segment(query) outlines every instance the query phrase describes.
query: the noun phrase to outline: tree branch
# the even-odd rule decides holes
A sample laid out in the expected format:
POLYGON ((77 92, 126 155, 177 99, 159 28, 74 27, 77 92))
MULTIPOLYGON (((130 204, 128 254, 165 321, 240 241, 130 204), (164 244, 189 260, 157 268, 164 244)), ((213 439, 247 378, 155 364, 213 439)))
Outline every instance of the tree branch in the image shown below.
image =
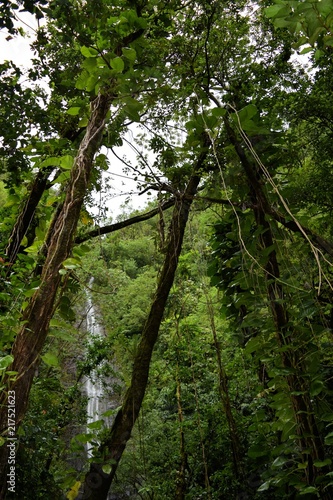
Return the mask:
POLYGON ((123 221, 101 227, 98 227, 90 231, 83 235, 76 237, 75 244, 79 244, 84 242, 94 237, 99 236, 104 234, 108 234, 132 225, 136 223, 144 221, 149 219, 153 217, 158 214, 161 210, 163 211, 169 208, 175 204, 175 198, 173 198, 164 202, 158 207, 150 211, 140 215, 132 217, 123 221))

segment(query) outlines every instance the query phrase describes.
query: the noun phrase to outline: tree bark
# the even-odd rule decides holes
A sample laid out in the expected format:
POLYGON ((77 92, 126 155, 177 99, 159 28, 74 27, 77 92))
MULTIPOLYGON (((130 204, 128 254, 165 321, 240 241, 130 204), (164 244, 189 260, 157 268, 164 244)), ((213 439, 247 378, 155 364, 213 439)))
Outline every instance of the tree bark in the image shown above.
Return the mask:
MULTIPOLYGON (((6 389, 0 397, 0 429, 2 435, 7 436, 7 391, 15 391, 16 431, 19 426, 26 412, 29 395, 34 375, 47 334, 50 320, 53 314, 56 295, 61 279, 59 272, 65 259, 69 257, 73 244, 73 238, 77 225, 81 208, 88 186, 94 156, 100 145, 106 117, 112 99, 107 95, 99 95, 92 103, 91 117, 72 169, 70 182, 62 209, 58 216, 54 226, 54 231, 50 242, 42 272, 40 286, 31 299, 23 314, 21 326, 13 346, 12 353, 14 360, 12 365, 9 369, 18 372, 15 381, 5 380, 6 389)), ((2 485, 0 499, 5 498, 7 486, 6 479, 7 451, 9 447, 5 445, 0 448, 0 484, 2 485)))
POLYGON ((218 338, 215 322, 215 313, 212 301, 208 291, 204 284, 203 289, 206 299, 207 311, 209 316, 211 328, 216 355, 218 368, 219 386, 219 392, 221 400, 227 421, 231 445, 233 460, 233 465, 236 479, 240 480, 243 475, 243 470, 242 463, 244 455, 240 441, 237 425, 233 414, 228 385, 228 379, 227 374, 223 365, 220 345, 218 338))
MULTIPOLYGON (((92 463, 89 471, 86 475, 80 499, 99 500, 105 500, 115 475, 120 460, 139 414, 147 385, 150 365, 153 349, 156 343, 166 304, 170 290, 173 284, 180 254, 185 230, 193 198, 197 191, 200 180, 200 176, 194 173, 190 179, 183 194, 177 196, 169 229, 167 246, 164 263, 158 282, 157 289, 150 310, 149 314, 142 332, 141 338, 134 361, 131 382, 125 395, 122 407, 116 417, 109 434, 100 446, 99 453, 103 458, 101 463, 92 463), (109 463, 113 470, 108 474, 102 471, 102 466, 109 463)), ((199 156, 194 172, 202 170, 207 154, 207 147, 199 156)), ((208 139, 205 136, 205 147, 208 139)))
POLYGON ((187 456, 185 444, 185 439, 184 424, 182 404, 181 395, 181 383, 179 375, 179 365, 177 360, 176 373, 176 392, 178 415, 179 428, 180 440, 180 464, 177 473, 176 485, 175 500, 184 500, 186 495, 187 487, 186 474, 186 470, 188 467, 187 456))
MULTIPOLYGON (((314 413, 310 397, 308 383, 302 374, 305 370, 299 364, 304 355, 302 348, 298 345, 297 332, 294 327, 290 324, 286 304, 286 297, 280 279, 280 270, 276 252, 273 246, 275 242, 270 222, 266 215, 271 215, 270 203, 266 196, 261 183, 260 174, 248 158, 230 125, 227 119, 225 119, 226 130, 230 141, 234 146, 245 172, 248 181, 255 219, 258 226, 262 228, 262 232, 260 236, 260 245, 263 250, 271 249, 268 255, 268 260, 265 266, 265 274, 267 285, 267 291, 270 307, 276 330, 277 343, 281 348, 281 360, 283 365, 289 372, 286 378, 297 430, 299 446, 302 458, 307 465, 304 470, 306 484, 314 486, 317 476, 327 472, 324 468, 320 470, 313 465, 316 460, 323 461, 325 457, 323 444, 314 413)), ((331 498, 329 491, 322 491, 321 499, 331 498)))
POLYGON ((22 209, 21 209, 11 233, 6 250, 6 260, 10 265, 14 264, 18 253, 20 250, 21 243, 29 228, 34 217, 36 209, 48 183, 48 178, 53 168, 52 166, 38 172, 30 188, 29 196, 24 203, 22 209))
POLYGON ((75 238, 75 243, 78 244, 82 243, 90 239, 101 235, 108 234, 132 225, 149 219, 160 213, 161 209, 162 211, 166 210, 175 204, 175 198, 170 199, 165 201, 158 207, 150 211, 137 216, 132 217, 123 221, 112 224, 106 226, 98 227, 84 234, 79 236, 75 238))

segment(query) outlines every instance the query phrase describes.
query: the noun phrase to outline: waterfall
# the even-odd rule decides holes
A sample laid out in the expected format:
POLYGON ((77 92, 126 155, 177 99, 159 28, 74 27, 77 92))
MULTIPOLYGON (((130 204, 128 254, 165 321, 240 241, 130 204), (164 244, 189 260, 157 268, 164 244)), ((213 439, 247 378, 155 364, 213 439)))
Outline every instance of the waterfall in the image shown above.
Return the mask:
MULTIPOLYGON (((87 406, 87 425, 103 418, 106 427, 110 428, 114 419, 114 415, 106 417, 102 416, 107 410, 115 410, 119 407, 120 401, 120 393, 119 389, 124 385, 117 376, 117 367, 114 359, 111 368, 111 373, 103 376, 97 374, 95 369, 89 375, 85 377, 84 385, 84 389, 88 399, 87 406)), ((93 284, 94 278, 89 279, 89 288, 87 291, 87 307, 86 326, 88 342, 91 344, 96 339, 101 339, 105 338, 104 329, 99 321, 97 312, 93 302, 92 295, 89 290, 93 284)), ((126 498, 132 498, 132 490, 128 489, 119 495, 109 492, 106 500, 116 500, 126 498)), ((88 442, 86 446, 87 448, 87 457, 91 459, 92 455, 93 444, 88 442)), ((87 426, 87 433, 93 432, 87 426)))
MULTIPOLYGON (((92 423, 98 420, 103 419, 106 426, 110 427, 112 423, 113 417, 106 417, 102 416, 104 412, 117 408, 119 405, 119 396, 115 389, 119 384, 119 380, 114 376, 102 376, 97 374, 96 370, 93 370, 85 379, 85 383, 84 388, 88 399, 87 406, 87 425, 92 423)), ((86 322, 88 341, 91 345, 95 339, 101 339, 105 337, 102 325, 99 321, 96 309, 94 305, 90 291, 88 289, 87 294, 87 315, 86 322)), ((87 442, 87 457, 92 458, 92 444, 87 442)), ((93 284, 94 278, 89 279, 89 288, 93 284)), ((93 432, 87 426, 87 433, 93 432)))
MULTIPOLYGON (((85 389, 88 400, 87 405, 87 425, 100 419, 104 410, 102 406, 104 391, 101 378, 97 376, 96 372, 94 369, 85 381, 85 389)), ((87 325, 88 338, 89 344, 95 339, 103 338, 103 330, 96 316, 96 311, 92 301, 91 295, 88 291, 87 298, 87 304, 88 308, 86 321, 87 325)), ((87 455, 89 459, 92 456, 90 443, 87 443, 87 455)), ((89 285, 93 284, 93 278, 90 278, 89 285)), ((87 428, 88 433, 92 431, 87 428)))

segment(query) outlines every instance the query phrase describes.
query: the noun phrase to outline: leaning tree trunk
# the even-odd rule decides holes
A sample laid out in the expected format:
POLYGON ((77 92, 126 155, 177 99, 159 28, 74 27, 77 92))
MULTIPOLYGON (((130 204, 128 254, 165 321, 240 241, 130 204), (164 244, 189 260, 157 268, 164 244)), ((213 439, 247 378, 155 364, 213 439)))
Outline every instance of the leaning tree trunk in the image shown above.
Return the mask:
MULTIPOLYGON (((73 243, 73 238, 77 225, 84 197, 87 191, 94 156, 99 147, 105 123, 106 116, 111 102, 109 95, 99 95, 92 103, 91 117, 72 169, 70 182, 62 209, 56 220, 42 272, 40 286, 31 299, 23 315, 22 324, 14 343, 12 353, 14 360, 10 370, 16 371, 17 375, 14 381, 7 379, 5 383, 6 389, 0 397, 0 429, 2 435, 7 436, 7 391, 15 391, 16 431, 26 412, 30 390, 34 375, 47 334, 49 323, 54 311, 54 305, 59 284, 61 280, 60 270, 63 262, 70 255, 73 243)), ((6 444, 0 448, 0 469, 1 499, 5 498, 6 492, 6 475, 7 453, 8 448, 6 444)))
MULTIPOLYGON (((190 179, 184 193, 177 196, 169 229, 168 242, 164 262, 159 279, 156 292, 151 306, 149 314, 142 332, 141 338, 134 361, 130 386, 126 392, 122 406, 116 417, 109 434, 100 446, 99 452, 103 458, 101 462, 91 464, 89 471, 86 475, 82 493, 79 499, 102 500, 106 499, 120 460, 140 411, 148 381, 149 370, 153 349, 156 343, 166 304, 170 290, 173 284, 185 230, 193 198, 196 193, 201 177, 195 173, 190 179), (102 469, 105 464, 110 464, 112 468, 110 473, 106 474, 102 469)), ((202 171, 207 154, 207 148, 199 156, 194 172, 202 171)), ((207 146, 207 140, 205 136, 204 146, 207 146)))
MULTIPOLYGON (((297 331, 290 323, 286 303, 286 297, 280 279, 280 271, 274 244, 275 242, 271 225, 267 216, 271 213, 270 204, 262 187, 260 174, 247 156, 226 118, 225 125, 229 139, 234 146, 242 165, 248 181, 255 219, 257 224, 263 230, 260 236, 260 247, 266 251, 268 259, 264 269, 267 286, 267 293, 271 312, 275 325, 277 341, 281 351, 281 359, 283 366, 290 372, 286 377, 291 402, 297 429, 298 441, 301 454, 306 465, 304 471, 306 484, 315 485, 317 477, 328 471, 324 468, 318 470, 314 465, 314 461, 324 461, 325 453, 309 393, 309 385, 303 374, 304 370, 299 364, 304 355, 304 351, 299 345, 297 331)), ((321 499, 332 498, 329 491, 322 491, 321 499)))
POLYGON ((6 250, 6 260, 10 265, 10 266, 14 264, 23 239, 30 227, 35 215, 36 209, 47 186, 49 177, 53 167, 49 167, 39 171, 30 187, 30 191, 28 197, 24 202, 11 233, 6 250))

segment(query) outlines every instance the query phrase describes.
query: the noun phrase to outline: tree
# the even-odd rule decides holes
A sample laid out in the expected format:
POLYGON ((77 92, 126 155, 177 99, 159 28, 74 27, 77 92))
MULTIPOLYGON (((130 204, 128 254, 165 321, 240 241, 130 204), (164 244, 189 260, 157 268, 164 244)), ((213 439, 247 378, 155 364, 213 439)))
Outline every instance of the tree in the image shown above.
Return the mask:
MULTIPOLYGON (((158 215, 159 256, 146 278, 152 281, 158 262, 164 261, 146 320, 138 306, 138 317, 119 318, 125 304, 114 315, 128 327, 123 336, 138 339, 123 401, 111 428, 104 430, 82 485, 81 497, 105 498, 131 435, 146 393, 152 359, 160 328, 177 376, 166 375, 169 396, 174 388, 173 410, 168 410, 175 420, 168 430, 177 434, 176 464, 169 468, 177 479, 162 490, 182 498, 202 494, 244 494, 281 498, 312 494, 330 498, 331 435, 325 430, 332 405, 329 387, 332 360, 323 347, 329 345, 332 318, 330 273, 332 252, 330 216, 330 192, 325 174, 331 168, 330 59, 330 2, 280 2, 267 7, 267 1, 252 6, 245 2, 153 2, 83 3, 74 1, 49 3, 45 8, 50 20, 33 45, 38 56, 30 78, 49 75, 52 89, 46 108, 36 106, 32 112, 42 137, 37 138, 12 125, 4 139, 8 144, 24 140, 25 149, 16 148, 13 155, 22 156, 21 174, 15 177, 6 157, 4 173, 10 202, 16 203, 16 216, 4 247, 2 292, 4 322, 11 327, 3 341, 4 389, 17 391, 17 425, 24 419, 31 386, 54 311, 69 308, 66 290, 82 279, 76 274, 86 250, 77 243, 126 228, 136 233, 133 224, 158 215), (85 199, 110 161, 100 147, 112 149, 126 140, 125 132, 131 122, 139 124, 136 146, 136 163, 123 159, 127 173, 136 177, 141 191, 157 191, 158 202, 145 213, 97 227, 85 227, 85 199), (209 290, 206 282, 187 269, 196 266, 191 252, 180 254, 191 207, 201 210, 213 206, 217 217, 207 218, 207 225, 215 225, 214 252, 210 274, 220 293, 209 290), (199 320, 186 313, 181 291, 188 276, 195 276, 196 292, 205 304, 203 327, 210 335, 199 332, 199 320), (294 44, 302 45, 307 40, 316 47, 318 70, 316 77, 289 59, 294 44), (228 321, 223 323, 226 333, 217 330, 220 319, 210 297, 218 297, 228 321), (217 380, 217 390, 208 392, 213 404, 211 410, 204 394, 210 380, 217 380), (214 464, 223 443, 228 445, 219 469, 214 464), (174 346, 166 334, 171 322, 178 338, 174 346), (248 373, 236 364, 242 356, 250 366, 248 373), (292 30, 275 31, 268 17, 279 25, 292 30), (293 28, 303 30, 307 38, 298 40, 293 28), (21 206, 16 202, 19 192, 26 194, 21 206), (209 343, 214 346, 214 364, 211 360, 209 343), (9 311, 14 297, 18 311, 9 311), (204 342, 202 354, 195 342, 204 342), (200 457, 192 451, 199 443, 200 457), (228 339, 234 339, 233 348, 228 347, 228 339), (245 449, 248 457, 239 462, 245 449), (218 430, 206 429, 217 423, 218 430), (202 361, 205 352, 210 362, 202 361), (27 186, 18 185, 22 178, 27 186)), ((137 280, 154 240, 137 239, 133 244, 118 240, 100 240, 100 257, 112 268, 115 283, 137 280)), ((9 96, 12 87, 27 120, 30 116, 23 103, 28 94, 7 65, 3 80, 9 96)), ((102 284, 109 279, 96 261, 91 268, 102 284)), ((2 392, 1 429, 6 427, 6 390, 2 392)), ((75 498, 83 477, 77 477, 69 496, 75 498)), ((96 364, 111 344, 97 347, 96 364)), ((150 412, 151 428, 162 416, 150 412)), ((117 292, 112 300, 121 304, 122 296, 117 292)), ((130 366, 132 361, 124 355, 123 364, 130 366)))
MULTIPOLYGON (((121 76, 125 68, 126 50, 131 43, 131 55, 127 58, 129 66, 133 67, 136 52, 132 45, 144 34, 147 23, 138 12, 128 11, 124 28, 119 31, 113 49, 115 56, 108 62, 102 58, 103 64, 107 69, 102 77, 97 73, 90 76, 86 69, 81 76, 81 86, 96 92, 97 96, 92 99, 90 106, 90 114, 84 136, 79 146, 73 163, 64 201, 61 207, 56 213, 51 225, 52 233, 49 238, 47 251, 41 272, 40 284, 30 300, 23 314, 21 327, 17 335, 12 349, 13 363, 9 370, 16 373, 15 382, 10 375, 3 381, 9 392, 15 387, 16 395, 16 423, 18 427, 25 414, 34 373, 39 361, 39 357, 46 338, 50 320, 53 313, 58 289, 62 279, 61 268, 70 256, 73 245, 73 238, 78 222, 84 198, 88 189, 95 155, 100 147, 110 107, 118 99, 121 85, 125 85, 127 93, 129 89, 125 77, 121 76), (89 78, 94 80, 93 86, 88 82, 89 78)), ((6 429, 7 419, 6 409, 7 392, 3 392, 1 402, 0 425, 2 432, 6 429)), ((131 115, 137 116, 137 109, 141 109, 141 104, 133 99, 127 106, 131 115)), ((84 51, 90 60, 95 63, 99 52, 95 49, 86 48, 84 51)), ((1 469, 5 476, 7 459, 6 454, 7 448, 2 446, 1 469)), ((7 484, 3 479, 3 496, 7 484)))

